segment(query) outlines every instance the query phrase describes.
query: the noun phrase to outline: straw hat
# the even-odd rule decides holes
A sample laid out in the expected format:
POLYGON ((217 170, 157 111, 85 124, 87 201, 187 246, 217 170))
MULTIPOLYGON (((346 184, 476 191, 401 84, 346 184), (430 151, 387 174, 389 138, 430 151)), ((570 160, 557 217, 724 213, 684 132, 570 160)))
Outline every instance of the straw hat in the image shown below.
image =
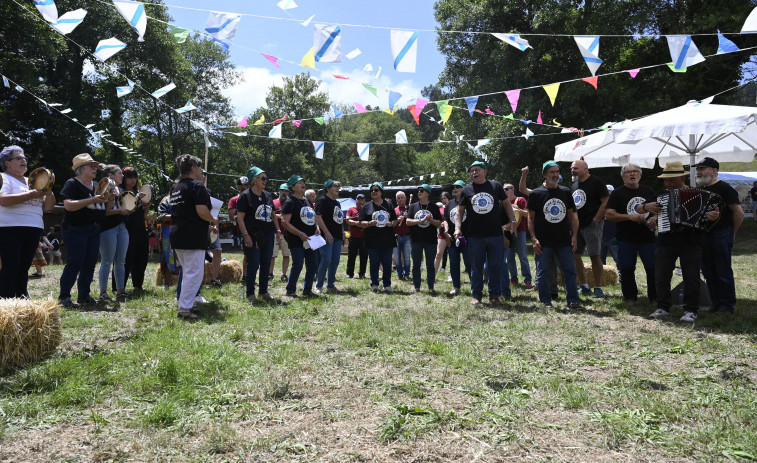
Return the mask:
POLYGON ((660 178, 671 178, 685 176, 689 174, 684 170, 682 162, 678 161, 674 161, 672 162, 667 162, 662 174, 657 177, 660 178))
POLYGON ((80 167, 84 165, 94 163, 98 164, 99 168, 100 164, 92 158, 90 154, 86 153, 82 153, 74 157, 72 163, 72 168, 74 171, 80 167))

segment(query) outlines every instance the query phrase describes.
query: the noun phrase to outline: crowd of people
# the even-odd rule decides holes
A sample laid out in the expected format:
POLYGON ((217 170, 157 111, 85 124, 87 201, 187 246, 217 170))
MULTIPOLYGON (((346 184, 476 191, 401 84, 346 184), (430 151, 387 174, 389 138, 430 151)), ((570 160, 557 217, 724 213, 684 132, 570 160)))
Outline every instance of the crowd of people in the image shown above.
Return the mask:
MULTIPOLYGON (((523 169, 517 197, 514 185, 489 179, 486 163, 477 160, 468 167, 469 181, 454 181, 439 205, 431 201, 432 186, 420 184, 409 199, 401 190, 391 202, 381 181, 370 184, 368 200, 362 193, 355 196, 355 205, 344 213, 338 198, 342 184, 330 178, 322 185, 322 194, 307 188, 305 178, 295 174, 279 186, 275 199, 265 169, 255 166, 237 181, 238 193, 228 203, 229 218, 236 223, 244 248, 244 282, 249 302, 274 300, 269 291, 281 253, 281 281, 286 283, 287 298, 337 292, 337 272, 345 240, 349 237, 346 271, 347 278, 368 278, 371 291, 393 292, 392 277, 411 282, 414 291, 434 294, 439 266, 447 254, 451 287, 449 298, 462 294, 462 274, 468 274, 472 305, 482 305, 485 293, 493 306, 512 298, 512 285, 538 290, 538 301, 550 308, 559 296, 557 269, 561 273, 568 310, 581 309, 581 296, 604 299, 602 253, 606 221, 613 224, 622 295, 626 304, 638 304, 639 290, 636 281, 637 260, 641 259, 646 282, 646 296, 654 319, 669 317, 674 300, 670 283, 678 261, 683 279, 683 322, 695 322, 701 301, 700 272, 704 275, 713 313, 733 314, 736 300, 731 258, 734 239, 744 216, 736 191, 718 178, 719 163, 708 157, 696 165, 696 188, 714 194, 717 206, 702 212, 710 227, 675 227, 655 230, 669 207, 658 192, 641 184, 642 168, 629 162, 620 169, 622 184, 614 188, 592 173, 583 160, 571 164, 572 187, 563 187, 560 164, 549 160, 542 165, 543 184, 531 190, 526 184, 529 167, 523 169), (527 239, 534 245, 535 281, 528 258, 527 239), (591 262, 591 287, 582 260, 586 254, 591 262)), ((27 285, 31 264, 41 273, 38 260, 42 248, 49 249, 52 260, 60 259, 60 244, 65 243, 69 255, 60 279, 59 303, 72 308, 71 288, 77 284, 77 305, 111 300, 108 282, 116 299, 129 297, 126 284, 130 276, 135 291, 142 290, 150 243, 146 222, 148 207, 139 189, 137 172, 133 167, 103 166, 86 153, 73 158, 74 177, 65 182, 60 194, 66 212, 59 233, 54 228, 43 236, 42 212, 55 206, 55 195, 28 186, 26 157, 19 146, 9 146, 0 153, 3 180, 0 203, 0 297, 28 297, 27 285), (99 256, 99 296, 96 300, 89 292, 99 256), (100 170, 112 189, 107 195, 96 180, 100 170), (127 192, 139 199, 135 208, 122 206, 127 192)), ((195 321, 207 252, 213 253, 211 285, 219 286, 220 248, 217 217, 212 214, 211 195, 200 158, 183 154, 176 159, 177 177, 169 194, 159 202, 157 221, 160 225, 161 267, 167 289, 172 274, 179 272, 178 318, 195 321)), ((668 162, 660 176, 667 190, 684 189, 688 173, 680 162, 668 162)))

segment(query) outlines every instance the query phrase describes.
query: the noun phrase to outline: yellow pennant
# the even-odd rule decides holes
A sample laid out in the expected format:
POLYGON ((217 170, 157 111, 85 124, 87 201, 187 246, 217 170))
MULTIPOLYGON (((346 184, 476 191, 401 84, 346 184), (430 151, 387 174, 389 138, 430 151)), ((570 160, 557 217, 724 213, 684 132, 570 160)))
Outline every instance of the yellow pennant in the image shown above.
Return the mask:
POLYGON ((557 119, 553 119, 553 123, 558 127, 560 127, 563 125, 556 120, 557 119))
POLYGON ((263 115, 261 115, 261 117, 258 121, 254 122, 253 126, 254 125, 263 125, 265 121, 265 116, 263 115))
MULTIPOLYGON (((386 108, 388 109, 385 109, 382 111, 388 114, 393 115, 393 110, 386 108)), ((396 106, 395 107, 396 109, 396 106)))
POLYGON ((312 47, 304 56, 301 61, 300 65, 314 69, 316 69, 315 67, 315 63, 314 50, 312 47))
POLYGON ((544 85, 543 88, 546 92, 550 99, 552 106, 554 106, 555 100, 559 90, 560 84, 561 83, 553 83, 555 84, 544 85))
POLYGON ((446 123, 449 118, 450 117, 453 110, 453 107, 451 106, 446 106, 444 113, 442 117, 442 122, 445 123, 446 123))

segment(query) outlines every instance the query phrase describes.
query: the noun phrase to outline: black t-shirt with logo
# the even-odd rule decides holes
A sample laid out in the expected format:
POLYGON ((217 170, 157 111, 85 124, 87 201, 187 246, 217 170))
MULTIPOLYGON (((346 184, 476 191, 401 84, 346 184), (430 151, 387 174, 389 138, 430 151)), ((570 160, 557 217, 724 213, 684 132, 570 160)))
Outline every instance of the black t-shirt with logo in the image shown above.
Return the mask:
POLYGON ((367 248, 394 248, 396 244, 394 228, 386 226, 386 224, 397 219, 397 214, 389 201, 383 199, 380 205, 372 201, 367 202, 362 208, 359 215, 359 221, 370 221, 375 220, 379 223, 375 226, 370 226, 365 229, 365 244, 367 248))
POLYGON ((583 227, 591 224, 595 216, 601 205, 601 200, 609 195, 605 182, 600 178, 594 175, 590 175, 585 181, 573 183, 571 190, 574 203, 578 214, 579 226, 583 227))
MULTIPOLYGON (((74 226, 79 227, 100 223, 105 217, 105 211, 106 203, 99 204, 94 203, 76 211, 65 211, 62 227, 74 226)), ((65 182, 60 194, 63 200, 82 200, 95 196, 95 186, 91 189, 84 185, 74 177, 65 182)))
POLYGON ((190 250, 207 249, 209 245, 209 222, 199 217, 196 210, 196 206, 201 205, 211 208, 210 196, 206 187, 199 181, 189 178, 182 178, 172 192, 170 196, 171 218, 170 239, 171 249, 190 250))
MULTIPOLYGON (((458 212, 458 207, 459 205, 455 199, 451 199, 448 203, 445 208, 444 215, 444 219, 447 221, 448 225, 449 234, 454 236, 455 228, 455 218, 458 212)), ((467 209, 463 216, 461 224, 462 226, 462 236, 468 236, 467 231, 468 226, 467 217, 467 209)))
POLYGON ((728 227, 733 227, 733 212, 729 206, 733 204, 740 204, 740 203, 737 191, 727 183, 722 181, 716 181, 713 185, 703 188, 713 193, 720 195, 726 206, 720 208, 720 217, 718 221, 711 231, 716 231, 728 227))
POLYGON ((343 237, 343 232, 344 214, 338 201, 329 197, 324 194, 316 203, 315 207, 316 215, 321 215, 323 221, 327 229, 335 240, 341 240, 343 237))
POLYGON ((554 188, 548 188, 543 185, 532 191, 528 199, 528 211, 535 211, 534 230, 536 237, 543 247, 562 247, 571 245, 571 228, 568 210, 575 210, 575 206, 571 192, 567 187, 561 186, 554 188))
MULTIPOLYGON (((411 242, 418 243, 437 243, 437 227, 433 226, 429 220, 410 227, 411 242)), ((419 201, 410 205, 408 211, 408 218, 418 220, 427 215, 431 215, 432 219, 437 220, 442 220, 441 214, 436 204, 430 202, 422 206, 419 201)))
POLYGON ((488 237, 502 235, 500 212, 502 205, 501 201, 509 199, 501 184, 492 180, 486 180, 483 184, 470 183, 463 188, 460 198, 460 205, 464 207, 467 214, 468 232, 466 236, 475 237, 488 237))
MULTIPOLYGON (((281 212, 282 216, 291 214, 290 223, 298 230, 305 233, 308 236, 312 236, 316 233, 315 211, 311 202, 305 198, 301 199, 291 195, 283 205, 281 212)), ((303 241, 297 234, 293 234, 287 230, 285 238, 289 247, 303 247, 303 241)))
POLYGON ((254 193, 251 189, 246 189, 239 197, 237 201, 237 211, 245 214, 244 221, 247 232, 251 235, 260 232, 269 233, 274 230, 273 217, 273 213, 274 207, 271 193, 264 190, 260 196, 254 193))
MULTIPOLYGON (((635 215, 634 206, 648 202, 656 201, 657 195, 653 189, 647 186, 640 185, 638 189, 631 189, 624 185, 618 187, 611 193, 607 203, 607 209, 612 209, 621 214, 635 215)), ((617 232, 616 236, 618 240, 631 243, 652 243, 655 239, 654 232, 643 223, 639 223, 625 220, 617 223, 617 232)), ((645 217, 649 217, 649 213, 644 213, 645 217)))

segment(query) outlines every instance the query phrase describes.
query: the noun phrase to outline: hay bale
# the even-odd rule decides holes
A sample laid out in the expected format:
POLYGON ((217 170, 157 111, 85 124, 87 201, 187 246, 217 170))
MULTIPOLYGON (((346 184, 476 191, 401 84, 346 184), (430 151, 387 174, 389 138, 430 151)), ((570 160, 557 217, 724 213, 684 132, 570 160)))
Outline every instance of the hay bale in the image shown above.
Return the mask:
MULTIPOLYGON (((219 272, 219 278, 222 283, 240 282, 243 274, 242 269, 242 265, 237 261, 229 260, 222 262, 219 272)), ((212 271, 212 264, 209 262, 205 262, 204 267, 203 284, 206 285, 211 281, 212 271)), ((156 286, 160 287, 164 284, 162 270, 158 267, 156 271, 156 286)), ((179 275, 172 275, 171 282, 171 286, 176 284, 179 275)))
POLYGON ((0 299, 0 368, 19 368, 34 362, 55 352, 62 340, 62 328, 60 316, 60 307, 57 301, 50 300, 38 301, 22 299, 0 299))
MULTIPOLYGON (((617 284, 619 280, 618 272, 616 266, 604 265, 603 267, 602 286, 609 286, 617 284)), ((585 274, 587 283, 591 286, 595 286, 591 263, 584 263, 585 274)), ((558 271, 558 283, 563 285, 562 273, 558 271)))
MULTIPOLYGON (((162 287, 164 284, 163 272, 160 266, 159 265, 156 271, 156 276, 155 281, 156 287, 162 287)), ((170 282, 169 286, 172 286, 176 284, 178 280, 178 275, 173 275, 173 273, 170 277, 170 282)))

